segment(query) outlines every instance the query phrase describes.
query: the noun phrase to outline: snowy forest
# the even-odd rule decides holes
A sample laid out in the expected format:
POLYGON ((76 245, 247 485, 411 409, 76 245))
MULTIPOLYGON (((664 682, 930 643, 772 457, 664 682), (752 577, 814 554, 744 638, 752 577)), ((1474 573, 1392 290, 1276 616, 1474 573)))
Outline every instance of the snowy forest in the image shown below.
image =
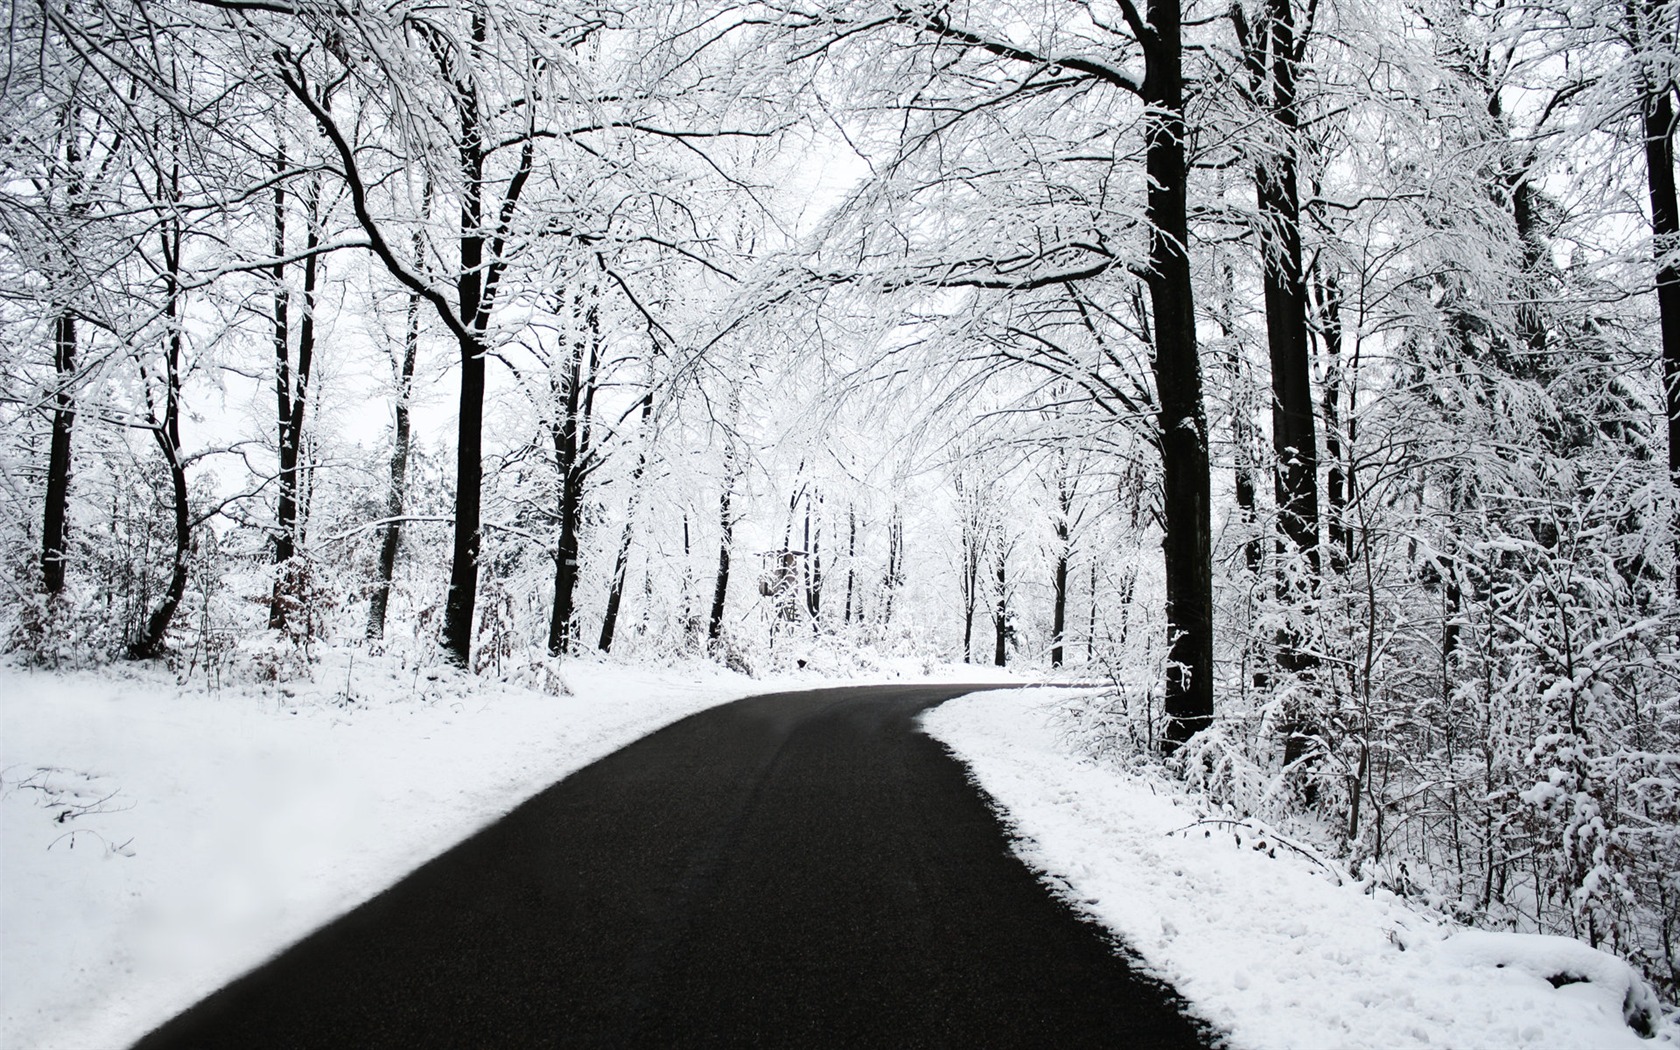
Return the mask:
POLYGON ((1680 18, 1676 0, 722 0, 12 0, 0 103, 0 647, 35 668, 162 663, 181 680, 288 682, 340 651, 542 686, 573 660, 655 665, 697 656, 754 676, 798 668, 845 677, 890 658, 1000 665, 1108 685, 1063 712, 1084 749, 1162 763, 1216 804, 1290 828, 1392 891, 1474 926, 1572 935, 1630 960, 1671 1002, 1680 991, 1680 223, 1674 167, 1680 18))

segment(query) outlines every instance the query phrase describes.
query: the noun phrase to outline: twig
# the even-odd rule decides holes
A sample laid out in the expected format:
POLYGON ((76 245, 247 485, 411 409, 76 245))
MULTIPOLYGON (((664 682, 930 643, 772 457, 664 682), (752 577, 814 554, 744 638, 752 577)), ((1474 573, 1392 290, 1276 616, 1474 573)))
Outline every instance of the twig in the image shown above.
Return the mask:
POLYGON ((1206 818, 1166 833, 1170 835, 1175 835, 1200 826, 1213 825, 1225 825, 1245 828, 1258 836, 1270 838, 1278 844, 1290 849, 1325 869, 1335 880, 1337 886, 1344 886, 1344 879, 1341 873, 1329 862, 1308 848, 1295 844, 1273 830, 1257 828, 1247 821, 1222 818, 1206 818))

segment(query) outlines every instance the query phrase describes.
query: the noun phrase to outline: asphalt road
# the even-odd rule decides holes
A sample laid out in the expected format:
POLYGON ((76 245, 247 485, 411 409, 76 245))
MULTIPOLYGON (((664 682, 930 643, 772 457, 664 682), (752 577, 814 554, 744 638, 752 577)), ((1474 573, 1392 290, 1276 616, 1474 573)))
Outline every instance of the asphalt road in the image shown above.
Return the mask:
POLYGON ((145 1048, 614 1046, 1195 1047, 1211 1039, 1182 1016, 1172 991, 1136 974, 1098 931, 1051 897, 1009 850, 1005 834, 959 763, 913 727, 916 713, 973 687, 898 685, 761 696, 702 712, 643 739, 550 787, 490 827, 151 1033, 137 1045, 145 1048))

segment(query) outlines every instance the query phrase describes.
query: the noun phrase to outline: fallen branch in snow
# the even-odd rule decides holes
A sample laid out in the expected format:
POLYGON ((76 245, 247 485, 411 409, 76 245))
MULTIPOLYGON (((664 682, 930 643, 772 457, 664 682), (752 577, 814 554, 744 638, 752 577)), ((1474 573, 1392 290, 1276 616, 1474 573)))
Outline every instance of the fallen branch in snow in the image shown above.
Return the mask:
POLYGON ((1272 830, 1259 828, 1246 821, 1226 818, 1204 818, 1184 827, 1167 832, 1168 835, 1176 835, 1198 827, 1209 825, 1224 825, 1244 828, 1262 839, 1269 838, 1277 844, 1293 851, 1323 868, 1334 879, 1337 886, 1343 885, 1345 881, 1342 872, 1310 848, 1292 842, 1272 830))
POLYGON ((77 835, 90 835, 102 843, 108 855, 118 855, 129 857, 135 856, 135 852, 131 847, 133 837, 119 844, 114 844, 102 835, 90 829, 80 828, 68 831, 54 839, 46 848, 49 851, 60 842, 69 839, 69 849, 73 850, 77 835))

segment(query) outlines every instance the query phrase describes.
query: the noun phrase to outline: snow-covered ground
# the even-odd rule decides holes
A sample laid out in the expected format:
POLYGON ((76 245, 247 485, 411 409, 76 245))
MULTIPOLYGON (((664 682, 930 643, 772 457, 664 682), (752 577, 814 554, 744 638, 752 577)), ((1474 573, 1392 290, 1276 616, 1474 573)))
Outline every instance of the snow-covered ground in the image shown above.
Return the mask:
POLYGON ((1599 1048, 1671 1046, 1680 1041, 1673 1019, 1658 1021, 1654 1040, 1641 1039, 1624 1021, 1624 1012, 1659 1013, 1655 997, 1624 962, 1570 939, 1445 928, 1384 891, 1368 892, 1328 864, 1297 852, 1251 827, 1202 822, 1174 785, 1079 756, 1055 727, 1050 712, 1060 691, 1040 689, 978 694, 950 702, 923 716, 923 728, 953 750, 998 805, 1017 836, 1017 852, 1075 906, 1131 944, 1153 972, 1179 989, 1196 1013, 1227 1033, 1237 1048, 1599 1048))
POLYGON ((820 676, 752 680, 703 664, 654 672, 568 661, 562 674, 573 695, 559 696, 347 652, 332 652, 308 681, 270 689, 179 687, 163 672, 122 668, 63 676, 0 668, 0 1048, 120 1047, 322 923, 350 909, 564 775, 663 725, 711 705, 750 694, 823 685, 820 676))
MULTIPOLYGON (((703 665, 653 671, 569 662, 565 697, 340 653, 329 657, 312 682, 265 689, 180 687, 160 672, 125 670, 57 675, 0 668, 0 1048, 122 1046, 217 986, 383 888, 565 774, 687 713, 751 693, 824 685, 819 676, 753 681, 703 665)), ((1651 1047, 1623 1023, 1627 1005, 1644 1006, 1643 988, 1621 962, 1572 941, 1447 929, 1379 890, 1375 894, 1252 829, 1203 823, 1174 787, 1074 754, 1048 716, 1059 690, 982 693, 946 704, 924 718, 926 729, 956 751, 1014 824, 1021 854, 1075 904, 1118 934, 1238 1047, 1651 1047), (1547 977, 1580 978, 1555 990, 1547 977)), ((1680 1043, 1669 1021, 1654 1045, 1680 1043)))

